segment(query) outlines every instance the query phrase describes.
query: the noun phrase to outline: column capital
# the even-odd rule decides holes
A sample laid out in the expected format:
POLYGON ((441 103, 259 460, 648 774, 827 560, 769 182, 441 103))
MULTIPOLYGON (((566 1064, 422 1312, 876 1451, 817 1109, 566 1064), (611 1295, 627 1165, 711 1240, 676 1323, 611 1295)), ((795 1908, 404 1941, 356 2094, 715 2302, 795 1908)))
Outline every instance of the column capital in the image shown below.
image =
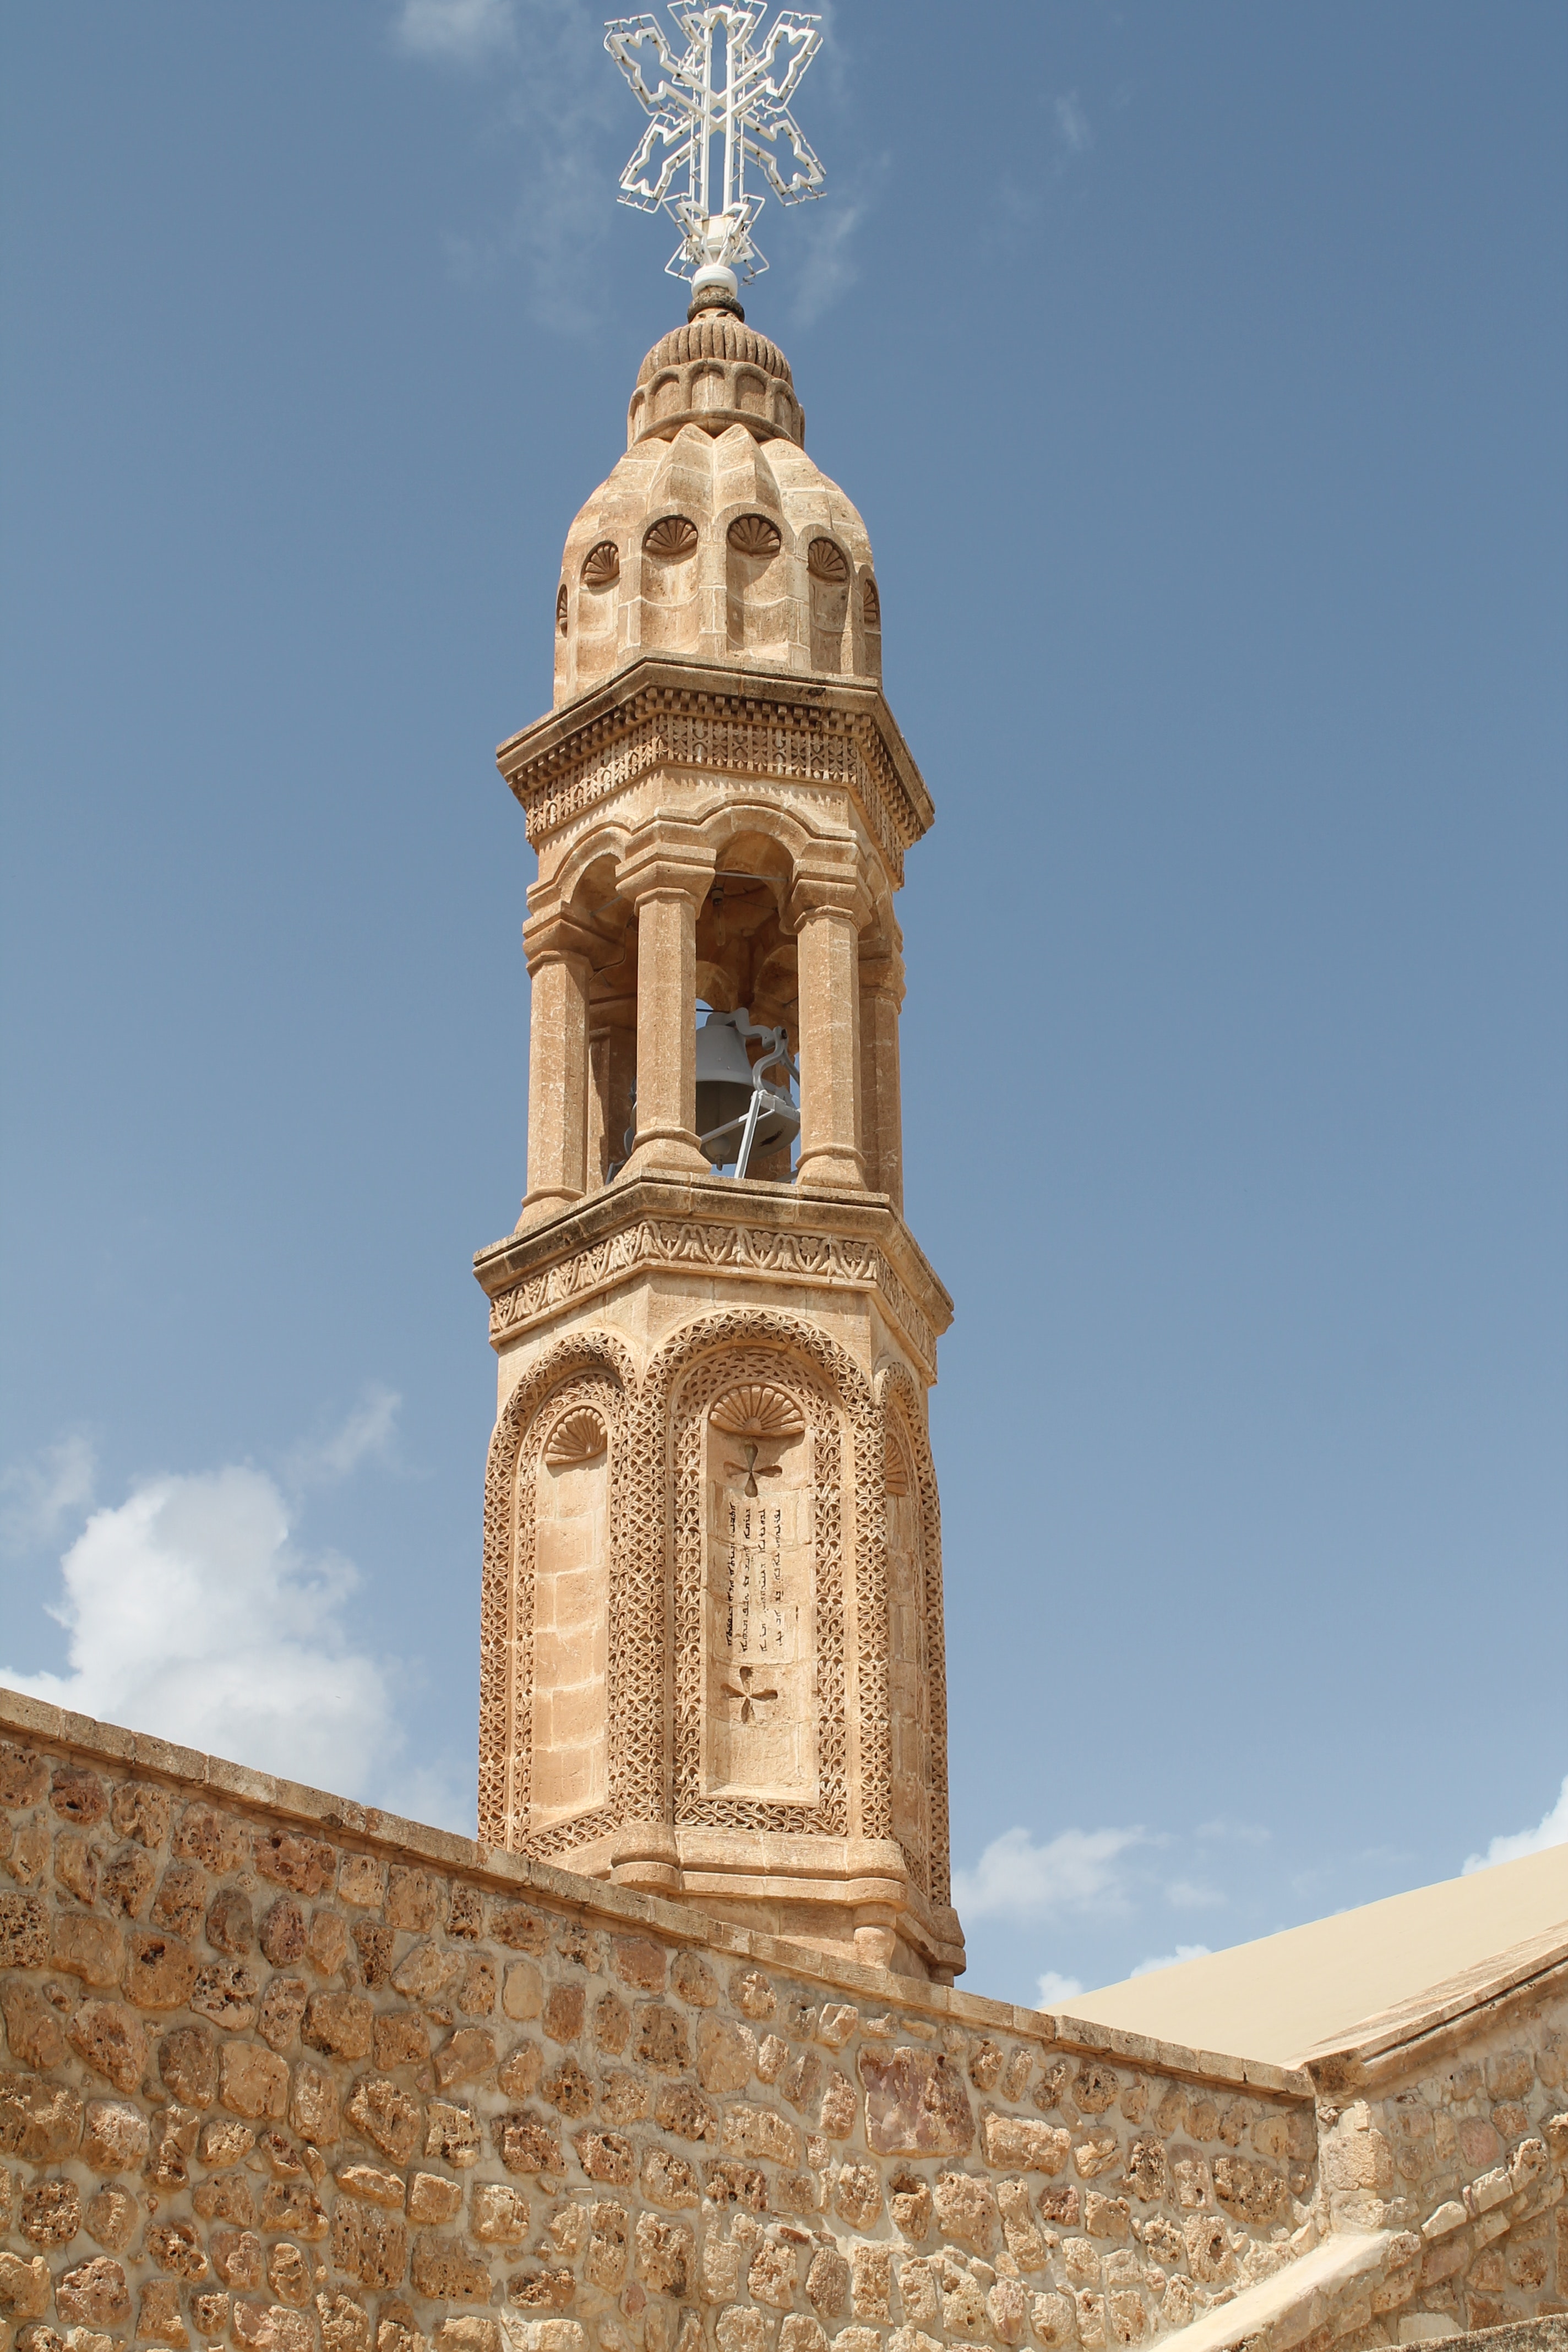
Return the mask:
POLYGON ((716 849, 693 827, 677 824, 659 824, 634 834, 617 870, 618 892, 638 908, 649 898, 686 898, 698 907, 711 885, 716 865, 716 849))
POLYGON ((858 967, 860 986, 864 993, 889 999, 895 1007, 900 1007, 906 993, 906 975, 903 957, 895 950, 883 949, 861 956, 858 967))
POLYGON ((838 917, 852 923, 858 931, 870 921, 872 909, 870 896, 852 852, 841 857, 810 857, 798 863, 786 904, 788 925, 796 930, 818 916, 838 917))
POLYGON ((534 976, 548 964, 554 962, 577 962, 591 969, 593 949, 605 943, 563 908, 547 907, 530 916, 523 925, 522 940, 530 977, 534 976))

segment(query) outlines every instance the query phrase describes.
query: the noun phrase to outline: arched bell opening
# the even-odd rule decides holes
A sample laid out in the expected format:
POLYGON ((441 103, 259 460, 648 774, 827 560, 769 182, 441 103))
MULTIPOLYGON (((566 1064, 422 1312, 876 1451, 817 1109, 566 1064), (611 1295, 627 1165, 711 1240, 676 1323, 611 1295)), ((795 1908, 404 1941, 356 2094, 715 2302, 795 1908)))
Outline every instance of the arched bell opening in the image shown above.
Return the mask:
POLYGON ((728 846, 698 916, 696 947, 696 1132, 711 1167, 756 1181, 791 1182, 799 1130, 798 1034, 794 943, 784 931, 781 912, 791 863, 778 845, 760 836, 743 836, 728 846))
POLYGON ((635 1122, 637 986, 637 928, 634 909, 617 891, 615 856, 607 854, 587 868, 575 891, 572 910, 591 942, 588 1016, 587 1134, 585 1158, 587 1189, 595 1191, 612 1180, 631 1152, 635 1122))

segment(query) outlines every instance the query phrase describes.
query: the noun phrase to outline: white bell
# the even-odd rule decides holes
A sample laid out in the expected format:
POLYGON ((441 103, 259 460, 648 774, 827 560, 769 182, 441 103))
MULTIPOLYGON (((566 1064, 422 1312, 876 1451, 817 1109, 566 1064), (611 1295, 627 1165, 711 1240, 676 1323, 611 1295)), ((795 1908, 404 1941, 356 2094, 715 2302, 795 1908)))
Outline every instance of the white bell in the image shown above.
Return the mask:
POLYGON ((769 1152, 798 1132, 801 1119, 788 1090, 794 1069, 788 1058, 785 1032, 752 1025, 745 1006, 729 1013, 710 1011, 696 1038, 696 1119, 700 1149, 714 1168, 735 1162, 737 1178, 743 1178, 752 1152, 769 1152), (749 1059, 744 1040, 761 1039, 765 1050, 755 1065, 749 1059))

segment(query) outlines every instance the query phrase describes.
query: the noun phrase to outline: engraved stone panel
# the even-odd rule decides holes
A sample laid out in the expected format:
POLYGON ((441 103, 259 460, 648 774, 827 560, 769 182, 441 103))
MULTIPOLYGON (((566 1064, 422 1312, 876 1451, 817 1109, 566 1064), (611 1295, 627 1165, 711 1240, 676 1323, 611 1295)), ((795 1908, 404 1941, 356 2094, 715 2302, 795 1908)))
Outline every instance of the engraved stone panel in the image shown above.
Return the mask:
POLYGON ((706 1433, 708 1528, 704 1621, 704 1792, 709 1795, 762 1797, 808 1804, 816 1801, 818 1772, 815 1724, 816 1581, 810 1443, 800 1425, 765 1435, 762 1420, 743 1420, 744 1436, 721 1424, 737 1419, 720 1405, 710 1418, 706 1433))

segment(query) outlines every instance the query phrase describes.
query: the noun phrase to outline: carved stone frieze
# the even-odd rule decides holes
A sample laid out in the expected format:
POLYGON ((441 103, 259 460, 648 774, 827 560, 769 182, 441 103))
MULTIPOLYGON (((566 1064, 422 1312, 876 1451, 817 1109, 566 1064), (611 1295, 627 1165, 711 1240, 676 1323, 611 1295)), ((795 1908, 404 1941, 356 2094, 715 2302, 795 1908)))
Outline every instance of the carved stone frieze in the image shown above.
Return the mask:
POLYGON ((741 1277, 763 1274, 790 1282, 877 1291, 921 1362, 934 1373, 937 1335, 930 1320, 879 1248, 858 1237, 677 1220, 643 1219, 557 1261, 490 1298, 490 1338, 494 1346, 643 1268, 692 1266, 741 1277))

